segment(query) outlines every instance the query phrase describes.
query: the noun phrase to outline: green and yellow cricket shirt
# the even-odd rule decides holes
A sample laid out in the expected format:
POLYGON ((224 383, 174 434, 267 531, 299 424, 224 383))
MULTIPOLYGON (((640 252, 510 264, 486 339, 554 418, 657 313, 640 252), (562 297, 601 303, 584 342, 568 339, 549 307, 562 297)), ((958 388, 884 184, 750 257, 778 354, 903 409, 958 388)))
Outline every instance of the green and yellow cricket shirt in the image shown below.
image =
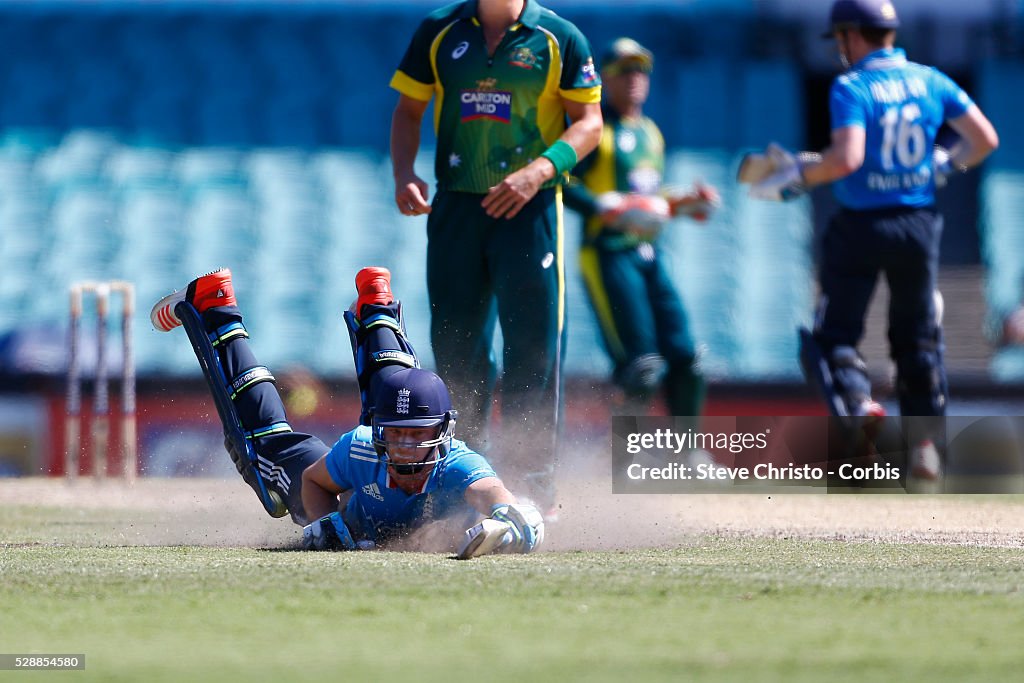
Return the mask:
MULTIPOLYGON (((578 179, 566 194, 566 203, 572 208, 581 212, 586 220, 584 240, 591 242, 600 235, 603 227, 597 213, 595 201, 597 196, 606 192, 638 193, 648 195, 660 194, 664 174, 665 144, 660 130, 652 120, 646 117, 624 118, 607 108, 603 115, 605 123, 598 148, 575 168, 574 174, 578 179)), ((635 236, 615 233, 614 237, 623 244, 603 246, 634 247, 641 239, 635 236)))
MULTIPOLYGON (((508 30, 492 56, 488 52, 482 27, 477 18, 477 0, 465 0, 434 11, 421 23, 390 84, 401 93, 423 102, 435 99, 434 124, 438 139, 435 166, 439 189, 483 194, 512 172, 527 165, 559 138, 566 128, 566 117, 561 98, 582 103, 600 103, 601 89, 588 41, 574 25, 532 0, 528 0, 518 21, 508 30)), ((551 188, 562 180, 557 178, 544 185, 551 188)))

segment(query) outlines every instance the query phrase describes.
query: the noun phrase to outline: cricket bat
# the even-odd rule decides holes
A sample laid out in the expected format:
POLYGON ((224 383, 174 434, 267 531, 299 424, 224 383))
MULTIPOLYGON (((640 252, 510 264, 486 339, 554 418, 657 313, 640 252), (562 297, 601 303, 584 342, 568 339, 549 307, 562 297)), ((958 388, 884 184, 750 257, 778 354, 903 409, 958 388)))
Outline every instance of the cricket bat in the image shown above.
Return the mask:
POLYGON ((510 524, 487 518, 465 532, 463 543, 456 558, 462 560, 469 559, 491 553, 512 541, 511 529, 510 524))

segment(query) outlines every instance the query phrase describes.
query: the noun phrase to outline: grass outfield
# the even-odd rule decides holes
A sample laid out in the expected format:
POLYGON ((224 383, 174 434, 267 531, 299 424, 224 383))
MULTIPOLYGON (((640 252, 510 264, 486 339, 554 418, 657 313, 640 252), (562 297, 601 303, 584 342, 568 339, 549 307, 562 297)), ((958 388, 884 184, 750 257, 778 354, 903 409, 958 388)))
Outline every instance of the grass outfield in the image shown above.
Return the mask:
POLYGON ((0 509, 0 635, 2 652, 85 653, 86 671, 58 674, 77 681, 286 680, 606 680, 965 681, 1018 680, 1024 663, 1024 554, 1019 548, 725 536, 705 533, 686 537, 672 547, 654 550, 561 551, 458 562, 436 553, 307 553, 274 548, 116 545, 126 525, 154 520, 158 511, 72 510, 14 504, 0 509))

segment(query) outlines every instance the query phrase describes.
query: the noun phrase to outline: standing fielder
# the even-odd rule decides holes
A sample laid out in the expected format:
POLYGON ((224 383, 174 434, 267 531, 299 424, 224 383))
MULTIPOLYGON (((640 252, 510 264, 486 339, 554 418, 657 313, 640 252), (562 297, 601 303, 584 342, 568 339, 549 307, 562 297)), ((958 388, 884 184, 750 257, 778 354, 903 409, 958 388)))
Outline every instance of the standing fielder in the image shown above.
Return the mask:
POLYGON ((602 59, 601 70, 605 101, 603 134, 597 150, 578 165, 574 174, 579 178, 566 189, 566 204, 581 213, 585 220, 580 266, 589 298, 599 323, 605 347, 614 363, 614 380, 640 409, 646 409, 650 399, 663 388, 672 416, 700 416, 706 387, 696 365, 696 352, 685 309, 663 262, 657 242, 662 228, 672 215, 689 215, 703 221, 718 202, 718 193, 709 186, 698 186, 693 192, 663 197, 664 143, 660 130, 644 113, 654 61, 652 53, 631 38, 615 39, 602 59))
POLYGON ((292 430, 269 368, 259 365, 248 346, 248 336, 234 295, 230 270, 222 269, 193 280, 185 290, 168 295, 154 305, 150 317, 155 329, 166 332, 183 325, 202 367, 225 429, 225 446, 243 479, 254 489, 268 513, 277 518, 289 514, 303 529, 303 544, 308 549, 349 549, 372 547, 439 519, 465 519, 483 513, 488 518, 466 531, 458 554, 462 559, 501 549, 528 553, 543 541, 544 525, 539 511, 532 505, 516 502, 485 459, 454 438, 455 415, 444 383, 434 374, 421 369, 401 323, 401 308, 390 292, 390 273, 384 268, 363 268, 356 277, 359 298, 345 314, 354 352, 363 408, 360 426, 344 434, 331 449, 316 437, 292 430), (350 495, 343 509, 339 511, 339 494, 350 495))
MULTIPOLYGON (((900 411, 903 416, 944 416, 948 391, 942 359, 942 331, 935 298, 942 218, 934 208, 934 192, 949 176, 979 164, 999 145, 995 129, 968 95, 941 71, 908 61, 903 50, 894 47, 898 17, 890 0, 834 0, 827 38, 834 38, 846 72, 835 80, 830 93, 832 143, 820 156, 804 154, 795 157, 776 147, 769 153, 775 172, 751 186, 751 196, 783 201, 818 185, 832 182, 841 210, 831 221, 825 235, 819 272, 821 296, 814 332, 805 342, 811 354, 825 358, 838 407, 848 415, 881 415, 885 412, 871 398, 871 388, 865 365, 856 348, 863 334, 865 315, 879 272, 884 272, 890 289, 889 330, 890 354, 896 365, 900 411), (933 147, 938 130, 945 120, 961 138, 949 151, 933 147)), ((906 424, 911 445, 910 476, 921 479, 938 479, 942 461, 933 442, 934 426, 925 419, 906 424)))
POLYGON ((601 133, 600 84, 587 40, 575 26, 532 0, 464 0, 433 12, 419 25, 390 85, 401 93, 393 115, 391 141, 396 204, 403 215, 428 214, 427 284, 432 313, 431 338, 438 369, 464 409, 463 428, 469 442, 485 445, 497 368, 491 350, 496 320, 500 322, 504 341, 503 414, 506 467, 515 464, 535 499, 546 508, 555 501, 552 483, 558 416, 565 315, 561 183, 579 159, 595 148, 601 133), (428 204, 428 185, 414 173, 422 118, 432 97, 437 145, 435 169, 438 185, 432 204, 428 204))

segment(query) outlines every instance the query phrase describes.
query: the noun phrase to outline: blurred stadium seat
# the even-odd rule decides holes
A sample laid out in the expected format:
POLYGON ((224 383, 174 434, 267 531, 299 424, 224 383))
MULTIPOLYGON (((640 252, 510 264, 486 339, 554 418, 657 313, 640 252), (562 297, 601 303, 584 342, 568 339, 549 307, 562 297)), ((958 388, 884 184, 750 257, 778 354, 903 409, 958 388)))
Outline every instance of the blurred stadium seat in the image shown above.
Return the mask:
MULTIPOLYGON (((1002 318, 1024 303, 1024 127, 1015 124, 1024 108, 1024 93, 1018 85, 1024 78, 1024 63, 988 60, 979 67, 979 103, 1000 133, 1000 150, 987 164, 980 188, 981 212, 980 222, 982 259, 986 267, 986 297, 991 327, 999 328, 1002 318)), ((1024 381, 1024 349, 1005 348, 997 351, 992 361, 992 373, 995 379, 1002 381, 1024 381)))
MULTIPOLYGON (((157 297, 220 265, 230 266, 258 348, 270 365, 299 361, 328 374, 349 375, 352 368, 340 314, 352 299, 354 272, 373 262, 392 268, 414 344, 430 366, 429 311, 425 288, 425 219, 402 219, 394 209, 387 151, 389 116, 396 99, 387 82, 423 12, 423 6, 262 5, 234 8, 211 3, 150 4, 113 3, 98 11, 54 4, 39 10, 0 5, 0 86, 17 96, 0 98, 0 222, 18 231, 0 230, 0 242, 10 262, 0 277, 0 330, 66 316, 64 297, 43 306, 29 297, 25 282, 41 275, 55 292, 84 277, 128 278, 137 284, 141 324, 135 328, 140 372, 196 374, 188 347, 172 335, 154 334, 141 316, 157 297)), ((687 186, 699 178, 723 190, 724 207, 706 226, 679 220, 665 234, 668 263, 687 303, 708 373, 716 377, 768 379, 796 377, 793 325, 810 311, 807 206, 768 206, 748 202, 732 182, 737 151, 773 138, 796 147, 804 128, 801 84, 794 63, 740 60, 750 28, 720 21, 709 27, 703 12, 718 9, 738 18, 754 12, 748 0, 659 8, 655 23, 633 15, 608 23, 613 8, 576 8, 581 28, 594 31, 595 46, 627 29, 649 44, 660 58, 651 110, 673 148, 666 180, 687 186)), ((567 368, 573 374, 605 376, 609 369, 578 274, 579 220, 566 216, 568 341, 567 368)), ((416 166, 420 176, 433 183, 430 125, 416 166)))
POLYGON ((739 138, 733 141, 737 147, 764 147, 766 141, 773 140, 790 149, 804 149, 803 87, 797 65, 785 62, 749 62, 742 69, 739 138))
MULTIPOLYGON (((0 218, 6 224, 37 228, 3 234, 4 252, 18 265, 0 277, 0 319, 9 325, 45 316, 59 321, 64 314, 62 296, 54 306, 28 306, 23 285, 39 267, 60 292, 76 279, 122 277, 136 282, 141 307, 196 276, 224 264, 234 269, 239 295, 263 357, 271 365, 304 359, 320 371, 348 375, 351 367, 340 314, 352 299, 352 276, 361 265, 378 262, 393 269, 414 341, 429 365, 428 308, 425 296, 425 219, 403 219, 391 209, 389 167, 383 154, 340 150, 185 148, 178 150, 133 147, 106 136, 69 135, 55 147, 40 150, 36 158, 1 156, 0 174, 17 193, 0 191, 0 218)), ((697 337, 707 346, 705 364, 712 375, 736 377, 774 375, 791 364, 793 319, 808 308, 806 287, 806 217, 799 207, 763 207, 745 201, 728 184, 735 156, 727 151, 673 154, 668 177, 685 184, 700 178, 726 190, 726 208, 706 226, 682 221, 665 236, 671 268, 689 304, 697 337), (765 344, 765 336, 778 333, 779 341, 765 344)), ((575 374, 603 375, 609 368, 580 282, 576 260, 580 222, 572 215, 566 221, 567 290, 570 338, 566 369, 575 374)), ((139 371, 191 375, 192 360, 163 335, 152 334, 147 322, 137 334, 139 371)), ((430 150, 422 155, 420 172, 430 179, 430 150)))

